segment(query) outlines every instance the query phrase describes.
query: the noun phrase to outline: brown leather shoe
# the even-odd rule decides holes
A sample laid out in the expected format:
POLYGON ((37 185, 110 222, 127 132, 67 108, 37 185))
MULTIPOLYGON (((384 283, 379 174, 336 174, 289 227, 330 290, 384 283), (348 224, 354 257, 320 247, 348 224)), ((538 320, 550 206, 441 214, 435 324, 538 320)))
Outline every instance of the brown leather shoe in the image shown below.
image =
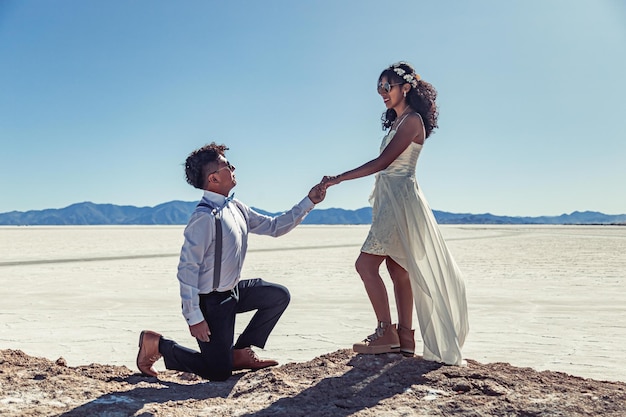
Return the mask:
POLYGON ((257 355, 250 347, 247 347, 242 349, 233 349, 233 370, 238 370, 247 369, 256 370, 264 368, 278 365, 278 362, 274 360, 261 360, 257 355))
POLYGON ((161 335, 155 332, 147 330, 141 332, 139 340, 139 350, 136 362, 138 368, 143 374, 155 377, 158 375, 157 371, 153 368, 153 364, 162 357, 159 351, 159 342, 161 335))

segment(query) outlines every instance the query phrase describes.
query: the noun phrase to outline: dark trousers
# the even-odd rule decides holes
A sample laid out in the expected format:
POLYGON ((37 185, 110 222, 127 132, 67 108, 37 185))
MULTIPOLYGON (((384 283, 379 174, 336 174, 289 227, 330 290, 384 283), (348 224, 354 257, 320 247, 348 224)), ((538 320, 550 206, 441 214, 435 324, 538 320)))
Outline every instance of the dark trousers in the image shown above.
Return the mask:
POLYGON ((193 373, 210 380, 223 381, 232 376, 232 350, 252 346, 263 348, 271 332, 291 300, 289 292, 284 286, 267 282, 259 278, 239 281, 237 291, 220 293, 215 292, 200 296, 200 307, 211 332, 209 342, 198 341, 200 352, 184 347, 171 340, 160 338, 159 350, 164 359, 166 368, 193 373), (247 326, 233 347, 236 314, 257 310, 247 326))

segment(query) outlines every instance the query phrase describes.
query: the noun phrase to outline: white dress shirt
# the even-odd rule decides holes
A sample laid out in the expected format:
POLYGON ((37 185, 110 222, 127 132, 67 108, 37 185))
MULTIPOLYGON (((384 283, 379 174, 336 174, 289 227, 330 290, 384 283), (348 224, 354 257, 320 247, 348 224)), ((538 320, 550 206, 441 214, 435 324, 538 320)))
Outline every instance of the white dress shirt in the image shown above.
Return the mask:
POLYGON ((179 281, 183 314, 189 326, 197 324, 204 320, 199 304, 199 294, 206 294, 216 290, 222 292, 231 290, 238 284, 247 249, 247 234, 252 233, 277 237, 283 235, 295 228, 313 208, 315 204, 307 197, 290 210, 275 217, 266 216, 258 213, 236 199, 229 200, 222 195, 206 190, 201 202, 221 209, 221 218, 223 238, 220 281, 217 288, 213 288, 215 252, 215 218, 211 208, 200 206, 193 213, 184 231, 184 242, 181 251, 177 277, 179 281))

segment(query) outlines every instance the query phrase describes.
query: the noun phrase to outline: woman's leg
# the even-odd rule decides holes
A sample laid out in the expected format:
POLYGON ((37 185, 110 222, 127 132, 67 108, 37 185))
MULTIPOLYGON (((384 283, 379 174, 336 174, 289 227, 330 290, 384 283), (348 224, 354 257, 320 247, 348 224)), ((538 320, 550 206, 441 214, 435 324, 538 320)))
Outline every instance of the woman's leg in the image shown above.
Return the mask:
POLYGON ((353 350, 358 353, 367 354, 375 354, 395 352, 400 351, 400 342, 396 327, 391 321, 391 317, 387 292, 383 281, 379 273, 379 267, 386 257, 369 254, 362 252, 356 262, 356 268, 363 281, 377 318, 378 324, 374 333, 362 341, 353 345, 353 350))
POLYGON ((400 350, 403 355, 408 356, 413 356, 415 351, 415 347, 414 330, 412 329, 413 307, 413 298, 410 280, 408 272, 392 259, 388 256, 386 260, 386 265, 394 285, 394 291, 398 315, 398 334, 400 345, 400 350))
POLYGON ((386 265, 392 281, 394 285, 394 292, 398 315, 398 325, 403 328, 410 329, 412 328, 413 309, 413 298, 408 271, 403 268, 399 264, 389 257, 386 257, 386 265))
POLYGON ((386 288, 379 272, 380 266, 386 257, 361 252, 355 264, 356 269, 362 280, 376 316, 378 322, 390 324, 392 323, 387 292, 386 288))

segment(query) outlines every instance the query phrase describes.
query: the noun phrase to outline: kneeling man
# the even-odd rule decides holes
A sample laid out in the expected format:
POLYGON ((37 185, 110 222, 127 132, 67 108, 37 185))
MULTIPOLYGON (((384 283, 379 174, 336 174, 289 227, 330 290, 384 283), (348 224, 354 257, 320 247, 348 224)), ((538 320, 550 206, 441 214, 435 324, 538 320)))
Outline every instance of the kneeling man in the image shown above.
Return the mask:
POLYGON ((224 156, 226 146, 212 143, 190 153, 186 161, 185 168, 187 182, 196 188, 204 190, 204 195, 191 217, 185 229, 177 276, 179 280, 183 314, 189 327, 191 335, 197 339, 200 351, 192 350, 149 330, 141 331, 137 365, 143 374, 157 377, 153 364, 162 357, 167 369, 193 373, 210 380, 223 381, 231 376, 233 370, 250 369, 254 370, 276 365, 277 361, 260 359, 250 346, 263 348, 271 332, 289 303, 290 295, 284 286, 267 282, 259 278, 240 280, 240 275, 247 248, 248 233, 275 236, 281 236, 296 227, 303 219, 325 196, 325 187, 318 184, 311 189, 306 197, 289 211, 275 217, 259 214, 229 194, 236 184, 235 168, 224 156), (234 343, 235 314, 257 310, 246 328, 234 343))

